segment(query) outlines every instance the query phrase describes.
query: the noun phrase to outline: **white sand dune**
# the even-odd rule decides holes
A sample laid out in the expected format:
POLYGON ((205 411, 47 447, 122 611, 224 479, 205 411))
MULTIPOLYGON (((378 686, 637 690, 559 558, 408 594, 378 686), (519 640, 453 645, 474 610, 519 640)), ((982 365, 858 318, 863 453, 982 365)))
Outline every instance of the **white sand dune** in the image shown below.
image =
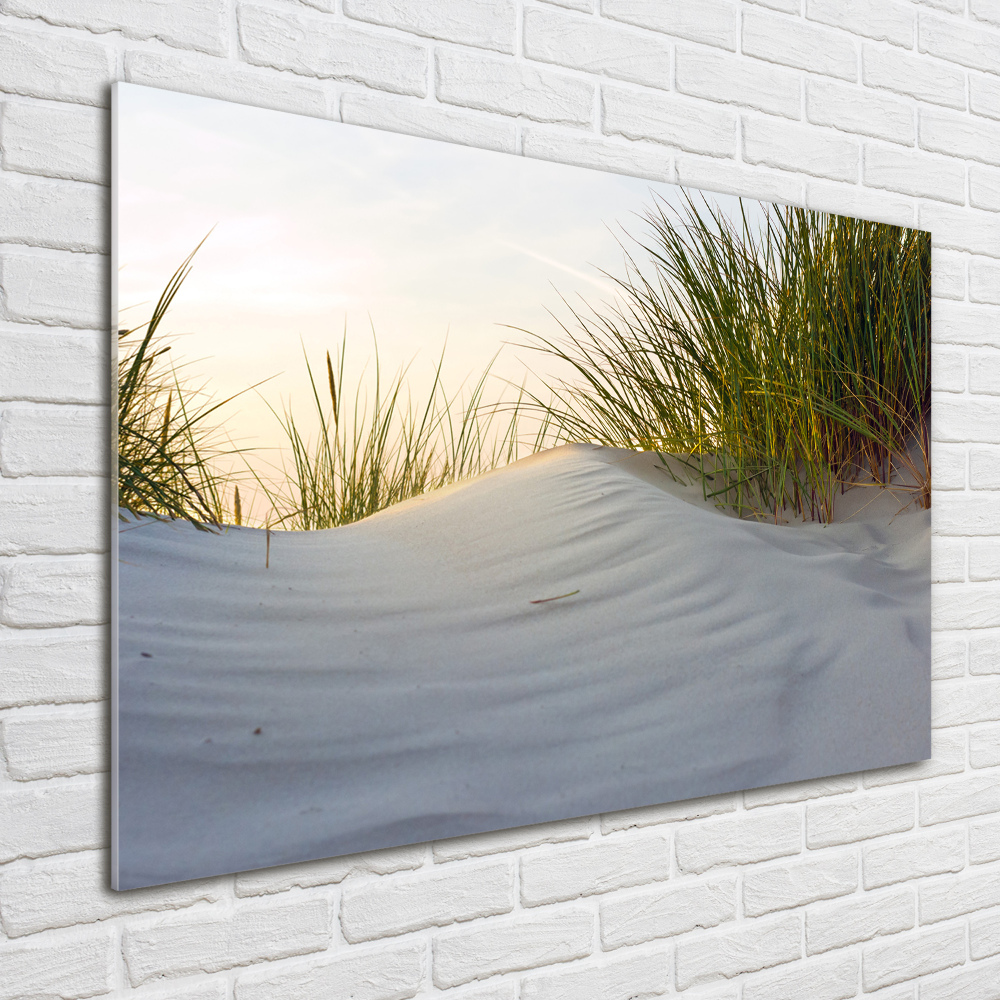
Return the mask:
POLYGON ((267 569, 265 531, 235 527, 214 536, 181 523, 140 522, 120 534, 120 597, 117 888, 128 888, 546 821, 911 761, 929 756, 930 514, 924 511, 831 525, 778 526, 740 521, 688 500, 644 455, 571 444, 330 532, 272 533, 267 569))

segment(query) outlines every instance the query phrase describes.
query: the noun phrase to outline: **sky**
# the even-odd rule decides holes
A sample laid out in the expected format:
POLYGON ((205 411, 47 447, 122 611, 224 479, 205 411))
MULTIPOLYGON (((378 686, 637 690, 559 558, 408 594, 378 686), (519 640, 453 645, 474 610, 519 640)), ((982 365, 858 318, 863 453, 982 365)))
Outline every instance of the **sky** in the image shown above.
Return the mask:
MULTIPOLYGON (((226 427, 237 445, 266 450, 281 443, 281 430, 270 408, 308 415, 309 391, 303 352, 320 371, 327 349, 335 356, 346 336, 347 370, 358 373, 371 358, 374 335, 385 375, 410 363, 408 381, 419 395, 446 344, 444 376, 449 393, 478 376, 498 351, 495 388, 524 379, 525 366, 546 370, 544 355, 516 346, 532 339, 510 326, 548 337, 561 336, 556 317, 572 321, 565 302, 598 307, 614 299, 614 285, 601 271, 623 276, 623 244, 644 232, 641 216, 655 196, 679 206, 680 188, 646 180, 138 86, 118 83, 116 128, 117 298, 121 328, 143 324, 170 276, 206 235, 162 328, 173 336, 171 358, 220 400, 266 379, 266 383, 225 406, 226 427)), ((711 196, 726 212, 739 211, 736 198, 711 196)))

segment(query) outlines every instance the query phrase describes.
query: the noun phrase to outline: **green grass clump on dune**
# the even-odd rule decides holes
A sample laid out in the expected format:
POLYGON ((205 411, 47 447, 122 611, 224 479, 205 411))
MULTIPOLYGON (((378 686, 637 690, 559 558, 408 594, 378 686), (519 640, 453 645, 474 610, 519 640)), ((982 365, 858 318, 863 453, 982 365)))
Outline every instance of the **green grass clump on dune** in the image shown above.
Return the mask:
POLYGON ((346 336, 334 363, 326 354, 327 393, 320 392, 311 365, 306 360, 319 429, 313 440, 305 438, 289 408, 280 420, 290 449, 290 465, 285 468, 286 487, 277 490, 258 479, 275 510, 278 525, 295 529, 322 529, 352 523, 392 505, 440 487, 502 466, 517 458, 517 403, 509 410, 483 404, 489 368, 463 401, 446 393, 441 380, 442 352, 423 405, 416 404, 406 391, 406 369, 402 370, 384 387, 376 344, 367 395, 363 378, 346 406, 344 387, 346 336), (495 426, 500 413, 506 412, 505 423, 495 426))
POLYGON ((193 252, 172 276, 145 325, 117 331, 119 348, 117 396, 118 507, 124 511, 158 517, 187 519, 199 527, 220 525, 223 519, 222 495, 226 480, 213 469, 213 460, 223 453, 219 447, 219 431, 214 414, 226 401, 212 404, 190 387, 164 357, 170 349, 157 334, 165 315, 189 271, 193 252))
POLYGON ((919 505, 929 506, 930 320, 930 238, 925 232, 799 209, 764 206, 765 225, 756 227, 745 213, 737 222, 687 197, 685 210, 676 213, 658 202, 646 215, 650 236, 638 246, 649 257, 643 269, 630 257, 616 305, 602 311, 573 311, 574 324, 560 341, 537 338, 535 346, 567 363, 573 378, 550 383, 551 399, 535 401, 545 410, 559 438, 654 451, 679 457, 693 481, 702 481, 705 493, 741 513, 777 518, 784 509, 824 522, 833 518, 836 496, 852 484, 869 481, 886 487, 906 474, 919 505))
POLYGON ((200 528, 217 527, 227 520, 244 523, 239 487, 255 481, 272 509, 260 519, 260 526, 312 530, 352 523, 396 503, 509 463, 518 455, 517 423, 519 407, 484 403, 489 366, 464 399, 447 395, 441 380, 442 353, 424 403, 418 406, 407 393, 405 368, 385 385, 375 345, 371 379, 359 375, 356 389, 345 405, 345 339, 335 363, 326 354, 327 391, 322 393, 306 358, 318 431, 309 439, 288 407, 279 419, 289 456, 277 486, 248 464, 244 475, 218 473, 216 460, 234 450, 219 447, 225 436, 218 411, 228 400, 212 404, 167 363, 160 327, 191 268, 197 247, 172 276, 145 325, 118 332, 118 504, 123 512, 189 520, 200 528))

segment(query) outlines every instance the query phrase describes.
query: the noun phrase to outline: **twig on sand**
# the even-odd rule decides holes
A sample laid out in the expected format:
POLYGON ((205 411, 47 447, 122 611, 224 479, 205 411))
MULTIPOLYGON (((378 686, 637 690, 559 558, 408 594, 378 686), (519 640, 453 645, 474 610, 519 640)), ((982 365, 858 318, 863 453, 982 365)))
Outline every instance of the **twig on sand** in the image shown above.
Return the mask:
POLYGON ((269 556, 271 536, 271 529, 267 527, 266 532, 266 555, 265 568, 268 569, 269 567, 269 556))
POLYGON ((565 594, 543 599, 533 600, 528 603, 533 604, 540 604, 563 599, 580 593, 580 588, 571 592, 565 594))

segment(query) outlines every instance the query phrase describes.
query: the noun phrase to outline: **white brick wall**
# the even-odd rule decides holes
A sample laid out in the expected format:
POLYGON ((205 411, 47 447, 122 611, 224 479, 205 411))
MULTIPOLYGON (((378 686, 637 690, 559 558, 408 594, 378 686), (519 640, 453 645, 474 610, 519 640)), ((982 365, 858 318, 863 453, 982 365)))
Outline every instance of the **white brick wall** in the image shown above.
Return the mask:
POLYGON ((1000 995, 1000 178, 1000 5, 992 0, 79 0, 0 0, 0 999, 102 997, 168 1000, 605 1000, 678 995, 693 1000, 996 1000, 1000 995), (439 843, 122 894, 108 891, 107 702, 108 295, 108 85, 115 78, 529 155, 923 226, 935 234, 935 541, 934 759, 928 763, 439 843))

